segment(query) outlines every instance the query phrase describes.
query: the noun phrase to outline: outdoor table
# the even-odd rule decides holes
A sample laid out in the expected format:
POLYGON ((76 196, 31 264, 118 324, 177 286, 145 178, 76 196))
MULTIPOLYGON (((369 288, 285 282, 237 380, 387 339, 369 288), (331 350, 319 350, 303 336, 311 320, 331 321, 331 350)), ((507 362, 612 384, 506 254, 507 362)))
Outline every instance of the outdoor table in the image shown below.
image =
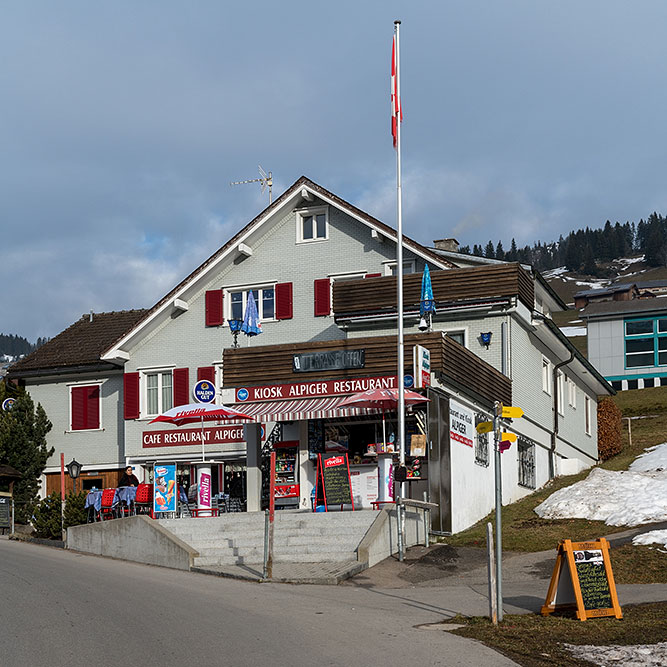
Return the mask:
POLYGON ((85 500, 84 507, 86 509, 93 507, 95 511, 99 512, 101 507, 102 490, 95 490, 88 493, 85 500))
POLYGON ((116 498, 120 503, 124 503, 129 510, 133 505, 136 497, 137 491, 137 487, 133 486, 125 486, 123 487, 118 487, 116 491, 116 498))

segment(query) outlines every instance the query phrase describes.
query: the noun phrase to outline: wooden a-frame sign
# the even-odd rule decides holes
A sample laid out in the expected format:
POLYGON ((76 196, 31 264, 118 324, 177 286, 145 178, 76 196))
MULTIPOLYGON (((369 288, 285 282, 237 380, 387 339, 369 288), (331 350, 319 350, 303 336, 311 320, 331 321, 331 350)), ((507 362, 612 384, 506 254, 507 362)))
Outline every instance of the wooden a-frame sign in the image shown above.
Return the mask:
POLYGON ((606 538, 597 541, 573 543, 570 539, 559 542, 557 556, 545 603, 540 610, 543 616, 559 610, 575 610, 577 618, 583 622, 588 618, 611 616, 621 619, 622 613, 618 599, 609 554, 609 547, 606 538))

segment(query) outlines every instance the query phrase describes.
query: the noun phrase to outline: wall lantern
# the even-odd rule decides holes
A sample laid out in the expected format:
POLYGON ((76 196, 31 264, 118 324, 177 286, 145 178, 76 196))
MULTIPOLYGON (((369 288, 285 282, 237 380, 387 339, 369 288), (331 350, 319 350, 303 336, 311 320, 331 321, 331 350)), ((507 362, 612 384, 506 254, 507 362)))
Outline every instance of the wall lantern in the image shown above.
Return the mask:
POLYGON ((243 324, 243 320, 239 319, 230 319, 228 321, 229 327, 233 337, 233 341, 232 348, 239 348, 238 340, 238 336, 241 330, 241 325, 243 324))
POLYGON ((492 332, 481 332, 480 334, 480 338, 483 345, 485 345, 486 349, 488 349, 490 345, 492 337, 492 332))
POLYGON ((79 476, 82 469, 82 465, 73 458, 71 462, 65 466, 69 475, 74 481, 74 493, 76 493, 76 480, 79 476))

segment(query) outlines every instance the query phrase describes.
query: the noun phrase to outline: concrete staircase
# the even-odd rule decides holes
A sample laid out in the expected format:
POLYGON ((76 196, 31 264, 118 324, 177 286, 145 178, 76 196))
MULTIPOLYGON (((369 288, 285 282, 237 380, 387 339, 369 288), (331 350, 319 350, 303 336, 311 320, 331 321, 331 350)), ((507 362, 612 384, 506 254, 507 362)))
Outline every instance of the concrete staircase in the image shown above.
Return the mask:
MULTIPOLYGON (((375 511, 365 510, 352 512, 334 512, 322 513, 279 511, 275 513, 274 536, 274 563, 348 563, 357 561, 357 548, 370 527, 380 514, 375 511)), ((262 564, 264 555, 264 513, 229 513, 217 517, 189 519, 161 519, 159 524, 198 552, 199 556, 195 557, 193 567, 202 569, 219 568, 236 565, 262 564)))

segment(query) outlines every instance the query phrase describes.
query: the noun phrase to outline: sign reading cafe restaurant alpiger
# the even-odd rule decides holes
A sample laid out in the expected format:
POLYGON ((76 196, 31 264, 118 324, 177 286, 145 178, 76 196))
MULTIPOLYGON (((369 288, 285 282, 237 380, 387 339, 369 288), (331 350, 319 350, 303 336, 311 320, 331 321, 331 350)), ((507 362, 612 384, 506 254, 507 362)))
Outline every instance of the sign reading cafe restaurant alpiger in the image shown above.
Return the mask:
POLYGON ((355 350, 340 350, 302 353, 293 355, 293 372, 308 372, 334 370, 355 369, 360 369, 365 367, 365 349, 359 349, 355 350))

